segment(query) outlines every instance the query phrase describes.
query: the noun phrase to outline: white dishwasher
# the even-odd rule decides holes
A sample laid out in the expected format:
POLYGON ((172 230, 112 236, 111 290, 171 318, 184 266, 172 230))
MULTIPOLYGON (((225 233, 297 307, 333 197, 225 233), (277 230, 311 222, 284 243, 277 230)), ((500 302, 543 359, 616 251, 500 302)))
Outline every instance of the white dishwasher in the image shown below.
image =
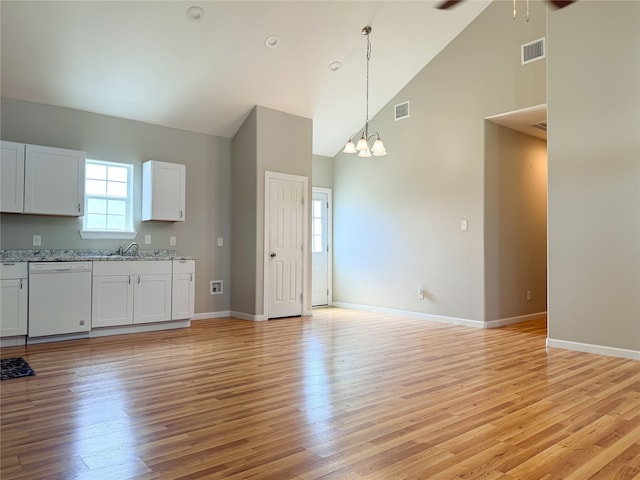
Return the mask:
POLYGON ((92 262, 30 262, 29 267, 29 304, 28 337, 36 337, 84 332, 89 332, 91 325, 91 304, 92 262))

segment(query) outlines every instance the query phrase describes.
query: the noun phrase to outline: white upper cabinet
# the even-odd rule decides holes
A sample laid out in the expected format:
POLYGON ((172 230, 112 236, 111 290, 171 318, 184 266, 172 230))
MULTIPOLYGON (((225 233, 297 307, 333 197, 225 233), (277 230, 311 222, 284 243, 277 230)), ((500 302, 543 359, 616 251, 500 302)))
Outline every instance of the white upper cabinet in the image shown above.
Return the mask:
POLYGON ((0 170, 0 208, 1 212, 18 213, 23 213, 24 191, 24 159, 25 145, 20 143, 1 141, 0 170))
POLYGON ((142 220, 179 221, 185 221, 185 165, 150 160, 143 163, 142 206, 142 220))
POLYGON ((85 152, 44 146, 26 145, 25 150, 24 213, 70 216, 82 216, 84 212, 84 190, 85 152))

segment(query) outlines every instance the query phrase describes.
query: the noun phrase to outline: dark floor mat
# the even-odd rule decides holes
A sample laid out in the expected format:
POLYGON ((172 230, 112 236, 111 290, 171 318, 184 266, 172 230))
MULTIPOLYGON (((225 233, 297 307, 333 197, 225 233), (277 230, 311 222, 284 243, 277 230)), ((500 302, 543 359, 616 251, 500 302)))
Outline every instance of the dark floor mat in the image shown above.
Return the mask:
POLYGON ((1 369, 0 380, 3 380, 28 376, 34 376, 35 372, 25 360, 21 356, 16 358, 11 358, 1 359, 0 362, 1 369))

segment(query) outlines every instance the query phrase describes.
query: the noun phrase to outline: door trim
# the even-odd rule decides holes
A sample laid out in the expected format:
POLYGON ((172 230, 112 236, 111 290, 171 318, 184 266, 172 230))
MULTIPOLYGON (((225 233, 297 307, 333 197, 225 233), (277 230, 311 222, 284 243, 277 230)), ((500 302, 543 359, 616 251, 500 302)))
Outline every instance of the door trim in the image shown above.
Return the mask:
POLYGON ((332 306, 333 302, 332 298, 333 290, 332 278, 333 278, 332 270, 333 262, 333 246, 332 241, 333 237, 332 228, 333 221, 332 220, 332 212, 333 208, 332 201, 332 189, 324 187, 312 187, 312 193, 317 192, 327 194, 328 209, 327 210, 327 242, 328 250, 327 263, 328 261, 327 270, 327 274, 328 302, 328 306, 332 306))
POLYGON ((309 283, 307 278, 308 274, 308 262, 310 254, 309 243, 309 225, 310 205, 308 187, 308 177, 269 171, 265 171, 264 198, 264 216, 263 247, 263 313, 260 319, 269 320, 269 314, 268 308, 269 298, 269 243, 268 243, 270 228, 270 188, 269 184, 271 179, 278 179, 303 183, 303 244, 302 267, 302 290, 301 315, 307 316, 312 314, 311 310, 308 305, 309 300, 309 296, 307 291, 309 283))

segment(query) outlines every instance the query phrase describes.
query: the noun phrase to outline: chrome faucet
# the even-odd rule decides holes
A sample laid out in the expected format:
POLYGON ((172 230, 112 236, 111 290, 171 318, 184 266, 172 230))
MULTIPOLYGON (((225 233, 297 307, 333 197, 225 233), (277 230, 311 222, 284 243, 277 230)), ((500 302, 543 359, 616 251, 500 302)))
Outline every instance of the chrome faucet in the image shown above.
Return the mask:
POLYGON ((133 253, 136 254, 138 253, 138 245, 136 242, 132 242, 127 246, 125 248, 126 242, 122 242, 124 243, 119 247, 118 251, 118 255, 124 255, 128 253, 129 251, 133 249, 133 253))

